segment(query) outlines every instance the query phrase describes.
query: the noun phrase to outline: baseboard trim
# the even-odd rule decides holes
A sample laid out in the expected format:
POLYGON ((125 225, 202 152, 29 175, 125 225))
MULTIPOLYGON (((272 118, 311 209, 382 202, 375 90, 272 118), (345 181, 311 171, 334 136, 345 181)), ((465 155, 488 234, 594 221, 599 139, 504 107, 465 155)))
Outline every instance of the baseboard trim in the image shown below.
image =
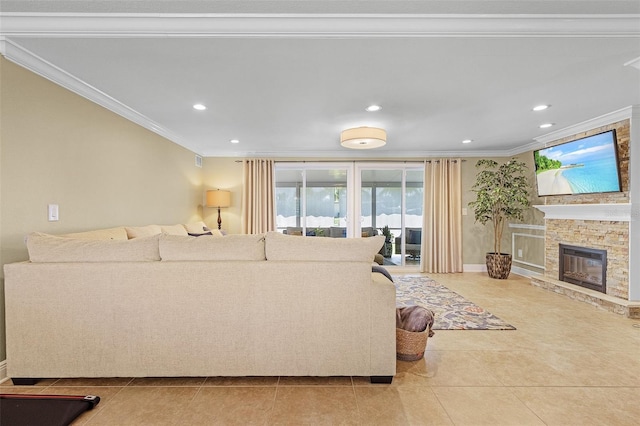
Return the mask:
POLYGON ((512 265, 512 268, 511 272, 518 275, 531 278, 534 277, 538 277, 543 276, 543 274, 527 269, 515 266, 512 265))
MULTIPOLYGON (((527 277, 539 277, 543 275, 531 270, 516 266, 512 265, 511 273, 522 276, 527 277)), ((487 272, 486 264, 463 264, 463 272, 487 272)))
POLYGON ((2 360, 4 361, 0 361, 0 384, 4 382, 9 379, 7 375, 7 364, 6 360, 2 360))
POLYGON ((463 272, 487 272, 486 264, 463 264, 463 272))

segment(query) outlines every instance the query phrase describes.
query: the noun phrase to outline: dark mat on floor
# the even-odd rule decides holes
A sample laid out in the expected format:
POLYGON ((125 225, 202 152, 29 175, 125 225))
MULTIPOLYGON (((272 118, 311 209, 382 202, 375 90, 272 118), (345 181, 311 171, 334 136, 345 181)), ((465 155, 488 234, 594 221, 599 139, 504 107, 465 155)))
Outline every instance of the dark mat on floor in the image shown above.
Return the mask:
POLYGON ((0 426, 63 426, 70 425, 80 414, 95 407, 101 399, 96 396, 29 395, 17 394, 0 394, 0 426))

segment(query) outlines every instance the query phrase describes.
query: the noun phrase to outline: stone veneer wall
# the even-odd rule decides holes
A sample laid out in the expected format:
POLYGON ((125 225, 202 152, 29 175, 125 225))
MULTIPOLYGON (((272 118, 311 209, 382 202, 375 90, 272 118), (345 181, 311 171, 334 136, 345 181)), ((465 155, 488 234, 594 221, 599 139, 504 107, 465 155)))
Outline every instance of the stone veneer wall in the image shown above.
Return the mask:
MULTIPOLYGON (((629 294, 629 222, 558 219, 546 219, 545 251, 545 276, 554 279, 559 279, 559 244, 561 243, 607 250, 607 294, 628 300, 629 294)), ((615 123, 555 141, 546 146, 551 146, 610 130, 615 128, 618 142, 618 157, 620 169, 622 192, 614 193, 546 197, 545 204, 580 204, 629 203, 629 167, 630 119, 615 123)))
POLYGON ((604 250, 607 250, 606 294, 628 300, 629 292, 629 222, 613 222, 582 220, 551 219, 546 221, 545 256, 545 276, 555 279, 559 279, 559 243, 569 244, 604 250))

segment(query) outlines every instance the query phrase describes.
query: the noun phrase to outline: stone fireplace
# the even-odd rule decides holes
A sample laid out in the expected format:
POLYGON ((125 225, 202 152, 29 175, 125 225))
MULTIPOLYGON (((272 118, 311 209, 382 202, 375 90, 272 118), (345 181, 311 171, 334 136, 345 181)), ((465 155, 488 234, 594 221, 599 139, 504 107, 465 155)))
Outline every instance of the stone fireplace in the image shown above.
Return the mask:
POLYGON ((563 244, 559 244, 559 280, 567 282, 598 291, 606 294, 607 251, 603 250, 563 244))
POLYGON ((574 204, 572 205, 544 205, 535 207, 545 212, 545 271, 543 276, 532 278, 532 284, 631 318, 640 318, 640 302, 633 302, 630 296, 630 276, 631 266, 629 258, 629 233, 631 208, 629 204, 574 204), (567 279, 564 273, 567 269, 566 261, 574 274, 567 279), (560 255, 560 245, 570 248, 568 253, 560 255), (592 257, 598 252, 602 254, 606 253, 606 258, 600 256, 592 257), (587 279, 580 279, 588 274, 587 279))
POLYGON ((640 250, 639 239, 629 237, 638 233, 639 225, 638 217, 640 213, 637 202, 631 203, 634 193, 636 200, 640 200, 640 192, 630 187, 631 163, 640 164, 640 151, 630 151, 631 138, 640 140, 640 108, 630 107, 542 137, 538 141, 550 146, 613 129, 617 130, 618 158, 622 188, 622 192, 548 197, 541 200, 544 204, 534 206, 545 214, 544 272, 542 276, 532 277, 532 284, 586 303, 633 318, 640 318, 640 265, 637 261, 637 254, 640 250))

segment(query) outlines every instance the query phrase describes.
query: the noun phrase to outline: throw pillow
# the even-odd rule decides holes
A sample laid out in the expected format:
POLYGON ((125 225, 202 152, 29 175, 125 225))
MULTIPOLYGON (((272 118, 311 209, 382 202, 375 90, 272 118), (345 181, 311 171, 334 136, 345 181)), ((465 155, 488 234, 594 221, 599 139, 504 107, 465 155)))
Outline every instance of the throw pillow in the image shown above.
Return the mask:
POLYGON ((59 235, 59 237, 93 240, 127 240, 128 236, 126 231, 124 227, 118 227, 114 228, 103 229, 81 232, 59 235))
POLYGON ((92 240, 61 237, 40 233, 31 233, 27 238, 27 246, 30 261, 35 263, 42 262, 123 262, 156 261, 160 260, 158 245, 158 236, 144 237, 127 240, 92 240))
POLYGON ((127 234, 129 239, 147 237, 159 234, 162 232, 161 227, 157 225, 147 225, 149 226, 135 227, 125 227, 127 234))
POLYGON ((183 225, 187 233, 192 233, 197 234, 205 232, 210 230, 209 229, 203 221, 198 222, 188 223, 183 225))
POLYGON ((177 225, 162 225, 160 226, 162 233, 166 234, 175 235, 181 235, 186 236, 187 232, 183 225, 179 224, 175 224, 177 225))
POLYGON ((202 236, 206 236, 221 237, 225 235, 221 230, 213 230, 206 228, 206 232, 198 233, 189 233, 186 235, 196 237, 202 236))
POLYGON ((238 260, 265 261, 264 235, 235 234, 218 238, 211 236, 194 237, 190 236, 161 235, 159 242, 159 250, 162 261, 227 261, 238 260))
POLYGON ((372 272, 375 273, 380 273, 384 275, 386 277, 392 282, 393 282, 393 279, 389 272, 388 273, 387 269, 379 265, 372 265, 372 272))
POLYGON ((201 234, 192 233, 188 233, 188 236, 198 237, 201 236, 208 236, 206 235, 212 236, 212 234, 210 230, 209 232, 199 233, 201 234))

